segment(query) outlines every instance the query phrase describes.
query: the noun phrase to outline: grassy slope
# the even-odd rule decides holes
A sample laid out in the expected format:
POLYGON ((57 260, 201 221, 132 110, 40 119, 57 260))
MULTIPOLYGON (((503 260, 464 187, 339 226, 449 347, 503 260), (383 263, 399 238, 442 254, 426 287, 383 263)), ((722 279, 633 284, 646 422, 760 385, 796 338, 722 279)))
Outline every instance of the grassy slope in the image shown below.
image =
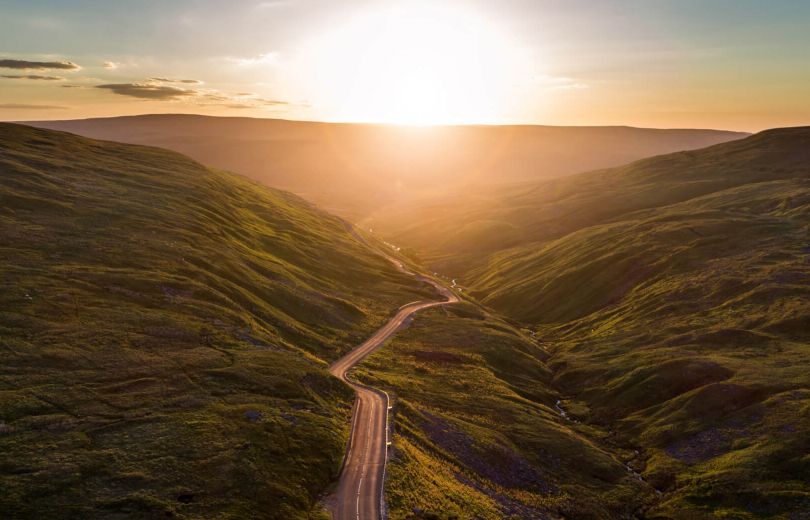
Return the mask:
POLYGON ((558 518, 561 514, 568 518, 625 518, 652 500, 652 489, 633 478, 615 456, 601 447, 600 432, 562 419, 553 407, 558 397, 551 384, 552 375, 543 363, 544 351, 509 325, 469 304, 459 304, 420 314, 381 351, 373 355, 358 371, 362 380, 388 390, 395 399, 395 445, 387 483, 387 496, 392 519, 416 518, 515 519, 558 518))
POLYGON ((664 206, 749 183, 806 177, 810 166, 807 162, 807 128, 767 131, 745 139, 698 150, 682 152, 641 160, 622 167, 583 173, 542 183, 518 184, 484 191, 473 189, 461 191, 450 198, 440 197, 405 208, 400 214, 392 213, 380 216, 374 226, 397 244, 414 248, 429 262, 452 270, 455 275, 463 275, 485 263, 488 256, 519 246, 547 242, 587 227, 622 218, 633 211, 664 206))
POLYGON ((342 221, 321 212, 293 195, 263 188, 241 178, 202 167, 186 157, 165 150, 94 141, 59 133, 5 124, 0 125, 0 419, 0 516, 18 518, 200 518, 307 518, 317 493, 335 476, 345 444, 351 393, 326 373, 324 360, 335 359, 385 320, 390 309, 417 298, 410 281, 350 236, 342 221))
MULTIPOLYGON (((660 503, 647 514, 664 518, 798 518, 810 508, 810 313, 810 128, 772 130, 738 142, 645 160, 621 168, 590 173, 513 192, 499 201, 455 213, 452 209, 425 227, 427 237, 453 237, 456 230, 480 219, 517 229, 514 243, 490 245, 477 239, 467 246, 482 249, 454 264, 482 301, 525 323, 534 323, 539 336, 548 343, 555 383, 569 395, 565 405, 582 420, 612 429, 611 441, 618 445, 642 450, 636 464, 648 480, 665 492, 660 503)), ((441 244, 430 253, 441 259, 441 244)))
POLYGON ((515 294, 526 306, 502 293, 492 303, 508 305, 519 316, 541 322, 540 335, 554 344, 555 380, 580 402, 585 420, 615 425, 620 444, 644 447, 648 459, 645 476, 670 493, 659 510, 663 515, 681 518, 689 511, 720 514, 726 510, 736 518, 780 517, 810 508, 810 419, 810 240, 810 181, 793 180, 764 183, 728 190, 662 209, 638 214, 623 222, 590 228, 555 242, 538 255, 523 258, 537 261, 533 297, 515 294), (567 265, 549 276, 560 260, 567 265))
POLYGON ((355 218, 376 209, 388 212, 393 204, 427 192, 454 190, 469 183, 495 183, 545 179, 591 169, 618 165, 644 157, 679 150, 693 149, 744 137, 741 133, 706 130, 667 130, 620 127, 472 126, 413 128, 381 125, 325 123, 249 118, 232 118, 165 114, 67 121, 35 122, 31 124, 97 138, 159 146, 186 154, 204 163, 238 172, 271 186, 293 191, 332 211, 355 218))

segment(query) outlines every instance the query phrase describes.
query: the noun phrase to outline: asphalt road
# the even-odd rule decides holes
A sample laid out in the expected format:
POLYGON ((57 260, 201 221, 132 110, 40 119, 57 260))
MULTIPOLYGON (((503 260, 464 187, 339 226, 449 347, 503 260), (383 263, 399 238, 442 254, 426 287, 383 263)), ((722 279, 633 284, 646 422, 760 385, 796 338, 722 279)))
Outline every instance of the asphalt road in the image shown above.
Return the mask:
MULTIPOLYGON (((353 414, 350 440, 337 491, 332 501, 333 520, 382 520, 385 472, 388 444, 388 397, 385 392, 354 382, 347 378, 348 371, 379 347, 400 328, 411 315, 422 309, 459 301, 454 293, 431 279, 414 275, 431 284, 445 297, 446 301, 415 302, 401 307, 396 315, 365 342, 334 363, 329 371, 353 387, 357 395, 353 414)), ((411 274, 399 261, 386 255, 401 271, 411 274)))

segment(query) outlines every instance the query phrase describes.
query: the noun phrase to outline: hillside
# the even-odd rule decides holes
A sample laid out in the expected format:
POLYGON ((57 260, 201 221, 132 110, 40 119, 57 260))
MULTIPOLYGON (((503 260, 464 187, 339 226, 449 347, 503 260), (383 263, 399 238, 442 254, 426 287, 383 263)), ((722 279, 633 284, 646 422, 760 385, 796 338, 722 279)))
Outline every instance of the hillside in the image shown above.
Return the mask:
POLYGON ((618 127, 477 126, 411 128, 380 125, 323 123, 264 119, 207 117, 194 115, 147 115, 141 116, 65 121, 29 122, 25 124, 122 142, 160 146, 186 154, 201 162, 246 175, 269 186, 293 191, 329 210, 355 219, 391 205, 439 193, 452 193, 468 185, 541 180, 591 169, 615 166, 653 155, 697 148, 744 137, 743 133, 705 130, 665 130, 618 127))
POLYGON ((810 509, 810 390, 810 127, 767 131, 740 141, 643 160, 623 167, 577 175, 561 180, 491 194, 486 203, 452 206, 432 220, 412 216, 408 230, 397 237, 397 244, 424 249, 436 266, 447 268, 481 301, 532 328, 551 354, 548 363, 554 382, 566 396, 562 404, 575 419, 612 431, 610 438, 618 447, 640 450, 634 466, 663 493, 660 503, 646 513, 653 518, 799 518, 810 509), (477 223, 483 239, 461 241, 463 230, 477 223), (460 258, 449 258, 454 250, 464 253, 460 258), (500 229, 514 230, 507 240, 500 229))
MULTIPOLYGON (((422 314, 356 371, 356 377, 392 393, 396 426, 387 493, 392 519, 508 518, 797 519, 810 510, 810 144, 810 127, 769 131, 738 141, 538 183, 521 183, 484 190, 470 188, 373 219, 374 230, 465 286, 473 301, 422 314)), ((326 371, 326 364, 363 339, 401 305, 433 294, 399 273, 353 234, 345 222, 292 195, 210 168, 167 150, 97 141, 57 132, 3 123, 0 127, 0 332, 3 360, 0 376, 0 515, 15 518, 318 518, 317 497, 336 476, 348 433, 351 393, 326 371)))
POLYGON ((7 518, 311 518, 317 495, 335 478, 345 446, 352 393, 327 372, 326 365, 386 320, 391 309, 431 293, 397 271, 348 232, 346 224, 288 193, 268 189, 240 177, 207 168, 180 154, 155 148, 117 144, 11 124, 0 124, 0 353, 0 516, 7 518))
POLYGON ((698 150, 681 152, 644 159, 621 167, 587 172, 538 183, 520 183, 486 189, 471 188, 457 191, 452 197, 442 196, 414 201, 395 210, 381 211, 363 221, 388 239, 417 252, 429 265, 449 270, 449 274, 463 276, 485 264, 492 255, 531 244, 531 248, 593 225, 615 220, 635 211, 660 207, 747 184, 806 177, 809 167, 807 163, 807 128, 766 131, 748 138, 698 150))
POLYGON ((578 519, 633 518, 656 500, 653 487, 637 479, 623 464, 634 457, 632 451, 616 450, 605 441, 605 432, 563 418, 554 405, 560 397, 552 382, 552 374, 545 363, 547 354, 529 335, 470 303, 462 303, 416 315, 410 327, 393 338, 383 351, 376 352, 358 371, 358 376, 377 387, 386 389, 394 400, 394 445, 386 489, 391 519, 476 519, 481 520, 574 518, 578 519))

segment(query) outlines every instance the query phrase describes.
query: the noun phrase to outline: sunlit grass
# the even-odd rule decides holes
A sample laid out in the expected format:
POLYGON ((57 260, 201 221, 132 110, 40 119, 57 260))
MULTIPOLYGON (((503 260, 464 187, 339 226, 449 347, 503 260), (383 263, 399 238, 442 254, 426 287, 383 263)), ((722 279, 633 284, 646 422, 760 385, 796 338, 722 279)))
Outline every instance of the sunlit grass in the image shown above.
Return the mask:
POLYGON ((593 518, 625 514, 649 501, 652 490, 633 479, 618 460, 588 429, 564 420, 553 407, 558 397, 551 374, 542 361, 546 355, 540 347, 503 321, 486 315, 472 305, 462 304, 423 313, 357 370, 366 382, 386 389, 396 398, 394 448, 386 490, 392 518, 409 518, 413 510, 421 510, 426 518, 451 518, 468 519, 535 518, 562 513, 573 518, 593 518))
POLYGON ((584 174, 534 186, 513 187, 471 203, 446 201, 445 212, 393 241, 409 247, 408 237, 435 236, 434 249, 420 252, 437 269, 459 279, 470 294, 535 331, 551 355, 548 362, 569 413, 578 420, 612 430, 611 443, 627 452, 640 451, 631 464, 662 493, 659 503, 646 513, 655 518, 792 518, 810 509, 808 452, 809 446, 810 326, 810 128, 772 130, 738 142, 643 160, 620 168, 584 174))

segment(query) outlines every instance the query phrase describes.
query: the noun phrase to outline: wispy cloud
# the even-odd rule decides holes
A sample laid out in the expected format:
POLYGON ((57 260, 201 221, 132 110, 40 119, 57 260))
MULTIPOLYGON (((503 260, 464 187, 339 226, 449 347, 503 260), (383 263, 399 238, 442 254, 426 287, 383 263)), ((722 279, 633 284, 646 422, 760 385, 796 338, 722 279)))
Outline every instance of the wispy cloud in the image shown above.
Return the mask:
MULTIPOLYGON (((140 67, 140 62, 130 57, 119 60, 105 60, 100 64, 103 68, 109 71, 117 71, 127 69, 136 69, 140 67)), ((150 59, 143 58, 147 61, 150 59)))
POLYGON ((35 80, 58 81, 66 79, 58 76, 31 75, 2 75, 1 77, 8 79, 20 79, 35 80))
POLYGON ((272 9, 284 7, 289 6, 295 3, 294 0, 272 0, 268 1, 259 2, 255 7, 257 9, 272 9))
POLYGON ((531 83, 540 85, 553 90, 580 90, 587 89, 591 87, 590 83, 574 78, 558 76, 542 75, 537 75, 532 78, 531 83))
POLYGON ((245 96, 244 94, 235 96, 227 96, 215 95, 205 96, 205 100, 215 104, 224 106, 228 108, 240 109, 247 108, 267 108, 289 106, 293 104, 287 101, 267 99, 252 95, 245 96))
POLYGON ((109 90, 115 94, 144 99, 161 100, 173 100, 196 95, 194 90, 181 88, 167 85, 161 85, 153 83, 117 83, 115 84, 107 84, 97 85, 96 88, 109 90))
POLYGON ((41 110, 64 109, 69 108, 64 106, 48 105, 22 104, 9 103, 0 104, 0 109, 16 110, 20 109, 31 110, 41 110))
POLYGON ((0 68, 16 69, 21 70, 46 70, 50 69, 61 70, 79 70, 80 68, 77 64, 67 61, 63 62, 45 61, 33 61, 10 59, 0 59, 0 68))
POLYGON ((149 81, 155 82, 168 83, 173 83, 194 84, 202 84, 203 82, 198 80, 190 79, 172 79, 155 77, 153 78, 149 78, 149 81))
POLYGON ((234 57, 227 58, 228 60, 240 66, 247 67, 262 65, 274 64, 278 62, 279 56, 278 52, 269 52, 253 57, 244 58, 234 57))
POLYGON ((193 84, 198 85, 203 83, 197 80, 175 80, 163 78, 150 78, 142 82, 105 84, 95 86, 95 88, 108 90, 116 94, 145 100, 188 103, 200 106, 219 106, 236 109, 251 108, 275 108, 293 105, 289 101, 267 99, 251 93, 243 92, 236 94, 226 93, 215 89, 185 86, 193 84), (184 86, 176 86, 183 83, 184 86))
POLYGON ((197 98, 197 104, 202 105, 219 105, 224 107, 237 109, 250 108, 263 108, 287 106, 293 105, 289 101, 266 99, 251 93, 241 93, 233 95, 214 91, 200 92, 199 100, 197 98))

